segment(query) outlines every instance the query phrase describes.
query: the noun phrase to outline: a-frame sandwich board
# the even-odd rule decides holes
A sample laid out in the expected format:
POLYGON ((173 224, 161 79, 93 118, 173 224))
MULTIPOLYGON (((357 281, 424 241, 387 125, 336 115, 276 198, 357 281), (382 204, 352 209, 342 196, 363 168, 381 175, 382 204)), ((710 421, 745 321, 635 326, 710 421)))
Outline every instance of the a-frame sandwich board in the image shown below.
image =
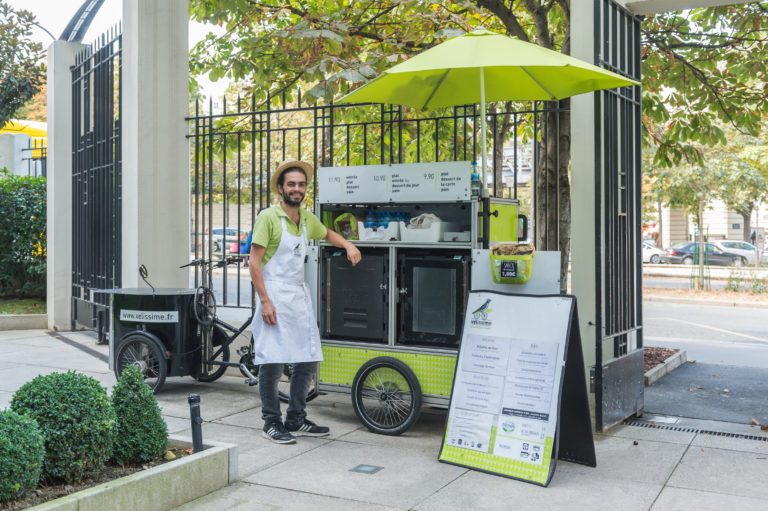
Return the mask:
POLYGON ((551 480, 558 458, 595 467, 596 463, 575 297, 564 295, 519 295, 488 291, 473 291, 469 295, 445 431, 439 457, 440 461, 546 486, 551 480))

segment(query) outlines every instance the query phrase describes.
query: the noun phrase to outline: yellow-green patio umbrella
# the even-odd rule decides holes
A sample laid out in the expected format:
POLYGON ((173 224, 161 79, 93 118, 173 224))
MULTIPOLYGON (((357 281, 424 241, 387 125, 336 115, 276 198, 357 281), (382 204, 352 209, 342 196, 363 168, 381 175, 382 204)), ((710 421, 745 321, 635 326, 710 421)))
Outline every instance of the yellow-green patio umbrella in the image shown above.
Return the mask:
POLYGON ((339 102, 371 102, 404 105, 423 110, 475 103, 480 103, 483 186, 483 194, 488 194, 485 184, 486 166, 486 125, 485 106, 488 101, 556 100, 591 91, 640 84, 635 81, 572 57, 539 46, 485 30, 479 30, 446 41, 409 59, 385 71, 372 81, 343 97, 339 102))

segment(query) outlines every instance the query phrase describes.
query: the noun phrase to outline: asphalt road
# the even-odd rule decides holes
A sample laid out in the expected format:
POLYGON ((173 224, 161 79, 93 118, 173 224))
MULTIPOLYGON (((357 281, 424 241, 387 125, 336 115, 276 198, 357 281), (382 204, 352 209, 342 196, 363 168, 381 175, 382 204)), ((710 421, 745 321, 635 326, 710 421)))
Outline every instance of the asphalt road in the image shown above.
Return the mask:
POLYGON ((731 307, 655 302, 644 302, 644 341, 646 346, 661 346, 686 350, 689 362, 661 378, 657 383, 645 389, 645 412, 649 413, 748 424, 754 419, 763 424, 768 423, 768 409, 765 405, 765 397, 768 393, 768 310, 763 308, 731 307))
POLYGON ((685 349, 688 355, 688 359, 706 363, 762 368, 768 369, 768 311, 764 308, 732 307, 660 302, 644 302, 644 342, 646 346, 658 346, 685 349))

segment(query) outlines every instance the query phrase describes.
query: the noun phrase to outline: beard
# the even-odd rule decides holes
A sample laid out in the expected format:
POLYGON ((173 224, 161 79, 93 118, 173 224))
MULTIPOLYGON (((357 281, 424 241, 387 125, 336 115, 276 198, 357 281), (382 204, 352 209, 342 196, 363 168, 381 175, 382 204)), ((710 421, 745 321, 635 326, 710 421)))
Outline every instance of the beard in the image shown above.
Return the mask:
POLYGON ((292 199, 290 195, 287 192, 283 191, 281 195, 284 203, 292 207, 296 207, 300 206, 303 201, 305 197, 305 194, 296 192, 293 193, 294 197, 298 197, 298 199, 292 199))

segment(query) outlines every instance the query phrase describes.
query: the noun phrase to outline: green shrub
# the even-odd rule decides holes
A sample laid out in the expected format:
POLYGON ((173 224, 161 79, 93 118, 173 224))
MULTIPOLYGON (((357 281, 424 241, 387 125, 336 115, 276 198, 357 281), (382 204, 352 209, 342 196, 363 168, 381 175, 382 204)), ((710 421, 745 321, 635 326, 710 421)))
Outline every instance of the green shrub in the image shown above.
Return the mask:
POLYGON ((51 479, 62 479, 67 482, 77 482, 102 470, 105 462, 111 455, 115 423, 115 414, 105 388, 93 378, 72 371, 65 373, 55 373, 37 377, 17 390, 11 401, 11 409, 20 414, 25 414, 37 421, 44 438, 46 453, 43 472, 44 477, 51 479))
POLYGON ((18 176, 12 175, 5 168, 0 168, 0 248, 0 296, 37 297, 45 297, 46 287, 46 179, 41 177, 18 176))
POLYGON ((19 498, 27 491, 35 488, 41 475, 44 458, 44 441, 36 422, 28 417, 20 415, 10 410, 0 410, 0 501, 19 498))
POLYGON ((156 399, 150 387, 145 383, 140 369, 136 366, 129 366, 123 372, 113 390, 111 397, 117 420, 116 432, 112 458, 117 463, 124 464, 133 462, 141 463, 153 460, 163 455, 167 446, 167 428, 156 399))

